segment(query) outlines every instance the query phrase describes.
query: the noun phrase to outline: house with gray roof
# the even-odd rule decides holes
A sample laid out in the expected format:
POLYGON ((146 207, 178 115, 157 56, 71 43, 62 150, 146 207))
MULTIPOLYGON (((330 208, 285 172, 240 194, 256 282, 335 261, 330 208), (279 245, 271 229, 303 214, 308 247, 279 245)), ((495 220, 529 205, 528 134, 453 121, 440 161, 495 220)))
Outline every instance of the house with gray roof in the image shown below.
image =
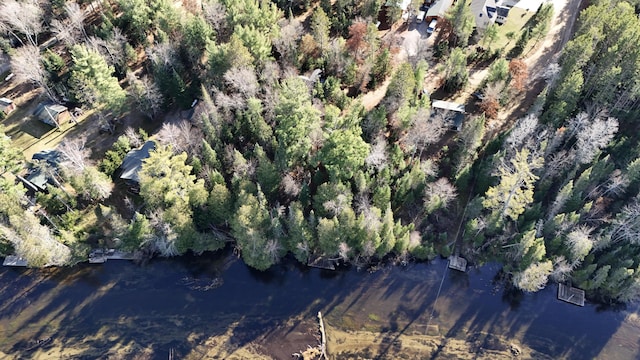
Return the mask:
POLYGON ((155 150, 155 141, 148 141, 140 148, 129 151, 125 157, 120 167, 121 173, 119 177, 133 187, 137 187, 139 181, 139 177, 138 175, 143 163, 143 161, 149 157, 151 151, 155 150))
POLYGON ((41 103, 36 109, 33 114, 37 119, 43 122, 52 126, 59 127, 61 123, 70 118, 70 114, 67 107, 59 104, 41 103))

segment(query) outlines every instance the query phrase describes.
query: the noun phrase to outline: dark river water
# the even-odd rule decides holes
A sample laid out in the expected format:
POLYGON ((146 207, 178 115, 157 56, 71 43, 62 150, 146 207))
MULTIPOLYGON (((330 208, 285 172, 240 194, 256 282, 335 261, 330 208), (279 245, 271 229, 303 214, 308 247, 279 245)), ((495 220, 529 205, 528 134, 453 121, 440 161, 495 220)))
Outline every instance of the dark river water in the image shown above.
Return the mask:
POLYGON ((639 359, 640 325, 637 306, 615 309, 603 309, 589 303, 582 308, 556 300, 556 285, 537 293, 520 295, 507 294, 494 280, 499 266, 490 265, 470 270, 465 274, 446 269, 446 259, 400 267, 383 267, 375 271, 358 271, 354 269, 331 271, 307 268, 286 262, 264 273, 252 271, 228 252, 150 261, 146 266, 113 259, 102 265, 83 264, 70 268, 41 270, 0 267, 0 358, 30 358, 26 350, 35 339, 53 338, 58 347, 69 351, 69 358, 93 359, 118 349, 154 349, 154 358, 165 359, 171 348, 184 355, 196 344, 212 336, 223 334, 233 327, 233 342, 242 345, 295 318, 313 319, 319 310, 332 325, 352 329, 373 329, 398 332, 426 332, 427 324, 436 326, 441 335, 458 338, 474 332, 487 332, 513 339, 553 358, 582 359, 639 359))

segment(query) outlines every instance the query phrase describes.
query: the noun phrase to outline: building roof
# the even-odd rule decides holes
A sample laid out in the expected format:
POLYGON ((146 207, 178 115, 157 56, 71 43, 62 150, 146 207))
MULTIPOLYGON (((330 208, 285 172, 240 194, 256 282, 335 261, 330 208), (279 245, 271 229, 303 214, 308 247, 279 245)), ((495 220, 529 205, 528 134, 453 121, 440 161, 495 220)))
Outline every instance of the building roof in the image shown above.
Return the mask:
POLYGON ((69 110, 68 108, 62 105, 58 104, 52 104, 40 103, 34 112, 34 115, 41 121, 50 125, 54 126, 58 126, 57 122, 59 115, 69 110))
POLYGON ((140 170, 144 160, 150 156, 150 152, 155 149, 155 142, 151 141, 147 141, 140 149, 136 149, 129 151, 125 157, 121 166, 122 172, 120 176, 121 179, 128 180, 135 182, 139 182, 138 174, 140 170))
POLYGON ((62 155, 59 151, 51 149, 47 150, 43 150, 37 153, 32 156, 32 160, 46 161, 46 162, 52 166, 56 166, 60 164, 62 159, 62 155))
POLYGON ((510 9, 511 8, 505 7, 497 7, 497 15, 501 17, 508 17, 508 16, 510 9))
POLYGON ((443 18, 446 13, 449 9, 453 3, 453 0, 437 0, 428 10, 426 16, 427 18, 434 17, 438 17, 443 18))
POLYGON ((484 28, 490 23, 495 22, 496 14, 496 0, 472 0, 470 4, 470 8, 471 12, 475 17, 476 27, 480 28, 484 28))
POLYGON ((465 106, 466 105, 457 103, 440 100, 434 100, 432 103, 432 108, 439 109, 449 110, 462 113, 465 113, 465 106))
POLYGON ((5 107, 9 106, 13 104, 13 101, 7 98, 3 97, 1 98, 0 99, 0 107, 5 107))
MULTIPOLYGON (((32 160, 43 161, 56 170, 62 160, 62 155, 59 151, 55 150, 44 150, 37 153, 32 156, 32 160)), ((40 167, 32 167, 30 172, 25 179, 32 185, 36 186, 40 190, 44 190, 51 179, 49 177, 40 167)))

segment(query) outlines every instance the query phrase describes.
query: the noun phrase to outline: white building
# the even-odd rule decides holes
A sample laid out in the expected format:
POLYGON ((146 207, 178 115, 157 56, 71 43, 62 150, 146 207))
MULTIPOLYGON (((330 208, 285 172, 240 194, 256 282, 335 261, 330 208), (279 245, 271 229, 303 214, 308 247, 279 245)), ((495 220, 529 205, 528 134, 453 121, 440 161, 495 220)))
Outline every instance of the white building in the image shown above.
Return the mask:
POLYGON ((470 6, 471 11, 475 18, 476 26, 477 30, 482 30, 488 27, 489 24, 493 23, 504 24, 509 12, 510 7, 503 6, 502 1, 490 0, 472 0, 470 6))

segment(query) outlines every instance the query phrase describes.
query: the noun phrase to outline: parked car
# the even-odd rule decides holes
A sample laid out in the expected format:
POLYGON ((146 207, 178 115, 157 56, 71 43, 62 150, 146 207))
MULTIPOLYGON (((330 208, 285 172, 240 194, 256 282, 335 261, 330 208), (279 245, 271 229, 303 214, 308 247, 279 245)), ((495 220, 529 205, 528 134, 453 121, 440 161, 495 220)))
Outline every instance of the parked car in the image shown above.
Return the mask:
POLYGON ((435 19, 433 19, 430 23, 427 29, 427 34, 431 34, 435 31, 437 24, 437 20, 435 19))

